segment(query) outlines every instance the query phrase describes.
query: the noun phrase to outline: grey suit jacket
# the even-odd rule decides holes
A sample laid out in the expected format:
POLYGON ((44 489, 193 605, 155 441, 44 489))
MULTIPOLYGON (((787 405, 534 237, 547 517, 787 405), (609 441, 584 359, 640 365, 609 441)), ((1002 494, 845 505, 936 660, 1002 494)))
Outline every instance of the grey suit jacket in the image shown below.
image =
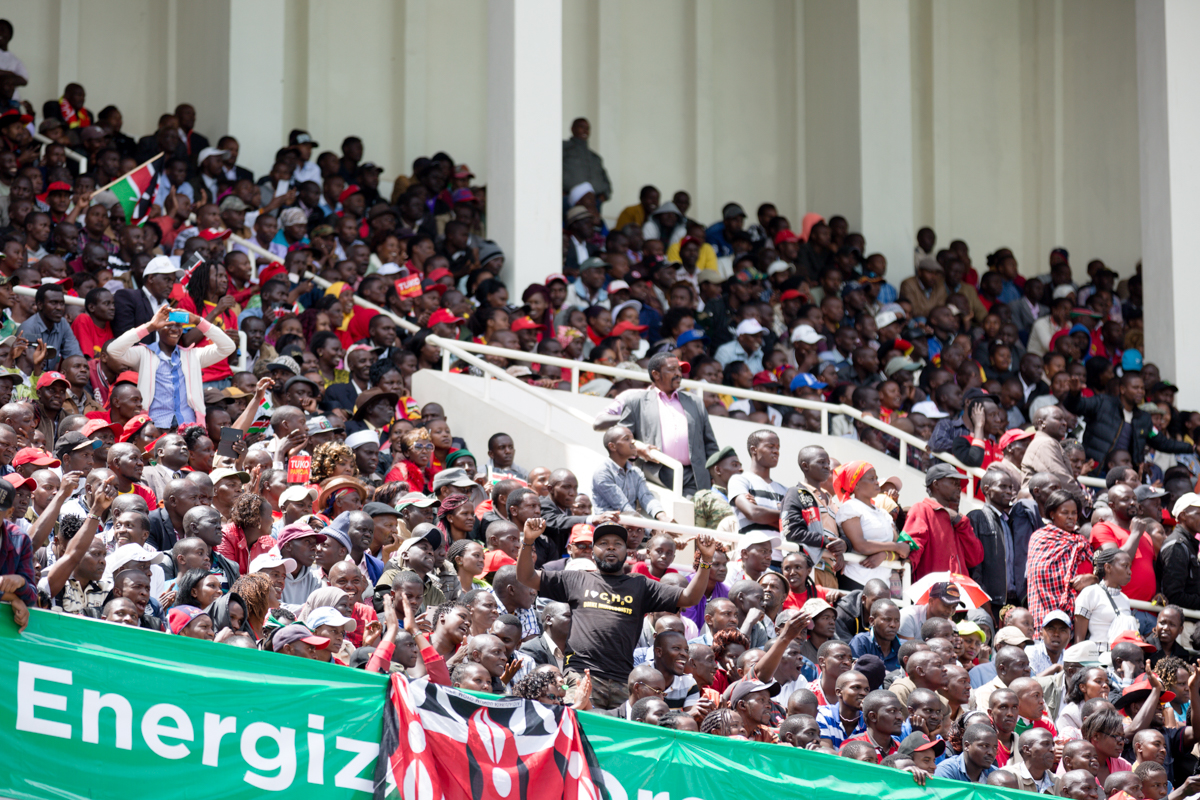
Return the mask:
MULTIPOLYGON (((690 395, 680 391, 678 397, 688 421, 689 454, 697 490, 711 488, 711 480, 705 465, 708 458, 719 450, 706 410, 690 395)), ((636 440, 662 448, 661 431, 657 395, 658 389, 651 387, 625 401, 618 424, 630 428, 636 440)), ((657 464, 649 463, 640 465, 648 478, 653 476, 658 483, 669 486, 669 482, 660 477, 660 473, 670 474, 670 470, 657 464)))

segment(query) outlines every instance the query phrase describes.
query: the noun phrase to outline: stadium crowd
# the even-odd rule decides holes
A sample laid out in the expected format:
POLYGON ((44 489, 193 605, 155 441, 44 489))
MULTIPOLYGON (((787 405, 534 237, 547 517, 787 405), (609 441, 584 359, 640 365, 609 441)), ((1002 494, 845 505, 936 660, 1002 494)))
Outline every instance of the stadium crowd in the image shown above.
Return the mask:
MULTIPOLYGON (((503 249, 486 237, 486 191, 447 153, 417 159, 386 195, 360 138, 346 137, 337 154, 296 129, 262 177, 239 165, 237 138, 202 136, 194 107, 183 103, 143 137, 128 136, 115 105, 93 114, 78 83, 36 111, 15 99, 25 69, 7 50, 13 26, 0 26, 0 362, 0 591, 21 626, 33 607, 369 671, 396 671, 475 691, 509 694, 682 730, 819 750, 928 775, 1066 796, 1181 800, 1197 792, 1198 640, 1185 636, 1185 610, 1200 610, 1198 413, 1177 410, 1174 389, 1143 356, 1141 266, 1124 280, 1097 258, 1079 284, 1064 248, 1028 277, 1005 248, 976 268, 966 241, 939 250, 934 230, 917 232, 912 276, 892 286, 887 261, 839 216, 787 219, 769 202, 749 216, 733 201, 712 224, 689 218, 690 196, 645 186, 610 228, 602 211, 613 190, 582 118, 563 147, 563 264, 540 284, 506 286, 503 249), (427 339, 433 335, 576 361, 582 391, 612 400, 595 424, 603 432, 604 466, 589 476, 523 458, 521 442, 499 430, 485 442, 463 442, 435 398, 413 396, 412 375, 452 357, 427 339), (840 464, 818 445, 783 454, 777 430, 820 431, 820 413, 738 396, 747 391, 843 403, 930 444, 907 450, 929 496, 901 508, 901 481, 863 460, 840 464), (678 460, 699 527, 741 535, 735 547, 620 524, 618 514, 671 518, 647 483, 671 484, 653 450, 678 460), (745 463, 712 435, 712 415, 754 421, 745 463), (934 453, 985 470, 972 510, 960 510, 965 476, 934 453), (124 176, 157 156, 142 198, 122 195, 124 176), (771 478, 781 458, 796 458, 804 480, 787 487, 771 478), (646 369, 651 382, 606 379, 595 365, 646 369), (893 566, 910 564, 914 587, 901 599, 893 566), (679 391, 683 375, 710 385, 702 392, 679 391)), ((900 443, 887 429, 835 414, 831 433, 866 443, 892 464, 900 443)), ((491 355, 485 360, 547 391, 570 389, 570 371, 491 355)))

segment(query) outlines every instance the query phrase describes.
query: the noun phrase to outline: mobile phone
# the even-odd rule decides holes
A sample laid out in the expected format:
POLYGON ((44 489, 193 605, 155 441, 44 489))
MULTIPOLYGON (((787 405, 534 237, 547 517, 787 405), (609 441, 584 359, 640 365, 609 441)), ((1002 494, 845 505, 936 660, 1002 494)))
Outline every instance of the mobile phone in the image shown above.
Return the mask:
POLYGON ((174 323, 188 324, 189 320, 189 314, 185 311, 174 311, 169 312, 168 321, 174 323))
POLYGON ((217 454, 231 458, 236 458, 237 454, 233 449, 232 445, 243 438, 243 433, 240 429, 229 427, 221 427, 221 440, 217 450, 217 454))

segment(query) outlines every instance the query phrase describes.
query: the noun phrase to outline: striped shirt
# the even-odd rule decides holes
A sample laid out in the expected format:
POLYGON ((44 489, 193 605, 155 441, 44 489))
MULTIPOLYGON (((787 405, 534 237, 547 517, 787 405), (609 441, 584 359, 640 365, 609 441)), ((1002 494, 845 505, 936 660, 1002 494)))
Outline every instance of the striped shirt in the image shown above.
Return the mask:
POLYGON ((854 729, 847 735, 841 723, 842 705, 838 702, 833 704, 819 707, 817 716, 820 738, 827 739, 833 743, 834 747, 840 749, 842 745, 847 739, 865 733, 866 728, 862 713, 858 711, 858 721, 854 729))
MULTIPOLYGON (((730 503, 734 509, 740 533, 758 530, 767 530, 778 536, 780 531, 778 525, 772 526, 754 522, 747 518, 736 505, 736 498, 747 494, 757 506, 778 512, 781 508, 788 489, 775 480, 768 482, 755 474, 748 472, 732 476, 729 481, 727 491, 730 503)), ((773 560, 778 561, 782 559, 782 554, 777 548, 772 555, 773 560)))
POLYGON ((699 702, 701 694, 700 688, 692 675, 677 675, 663 697, 669 708, 686 710, 695 707, 699 702))

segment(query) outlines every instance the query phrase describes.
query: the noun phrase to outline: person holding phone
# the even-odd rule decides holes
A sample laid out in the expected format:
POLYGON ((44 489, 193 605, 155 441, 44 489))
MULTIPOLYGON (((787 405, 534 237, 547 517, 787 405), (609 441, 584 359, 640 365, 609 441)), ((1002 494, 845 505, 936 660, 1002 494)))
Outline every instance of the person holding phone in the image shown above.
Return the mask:
POLYGON ((235 351, 236 345, 219 327, 190 312, 173 310, 164 304, 158 308, 150 322, 127 331, 109 345, 108 355, 116 361, 137 370, 139 388, 152 421, 162 430, 175 430, 179 425, 204 419, 205 410, 202 374, 203 369, 225 359, 235 351), (172 314, 185 314, 188 324, 194 325, 212 343, 204 346, 180 344, 184 325, 171 319, 172 314), (140 344, 140 339, 157 333, 157 339, 150 345, 140 344))

